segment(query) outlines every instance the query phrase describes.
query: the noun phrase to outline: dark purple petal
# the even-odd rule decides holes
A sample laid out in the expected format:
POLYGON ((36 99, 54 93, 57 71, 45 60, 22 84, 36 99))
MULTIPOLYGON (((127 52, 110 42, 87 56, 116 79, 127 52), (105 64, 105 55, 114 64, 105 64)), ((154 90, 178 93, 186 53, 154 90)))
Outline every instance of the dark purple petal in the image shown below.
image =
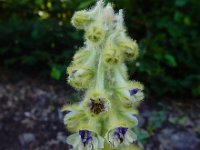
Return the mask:
POLYGON ((121 131, 123 135, 123 137, 126 133, 128 129, 129 128, 123 128, 122 126, 121 131))
POLYGON ((119 140, 120 138, 120 128, 117 128, 115 132, 114 131, 114 135, 118 137, 119 140))
POLYGON ((120 127, 116 128, 116 129, 114 133, 114 136, 118 136, 117 137, 121 142, 123 142, 124 138, 125 135, 128 129, 129 128, 123 127, 120 127))
POLYGON ((137 94, 137 92, 141 89, 136 89, 138 88, 129 90, 129 92, 131 96, 137 94))
POLYGON ((88 144, 90 144, 88 143, 92 140, 91 131, 85 130, 79 130, 79 135, 81 136, 81 140, 84 146, 86 146, 88 144))
POLYGON ((104 102, 100 99, 99 99, 102 109, 106 109, 105 108, 104 102))
POLYGON ((79 135, 80 135, 82 140, 84 140, 85 135, 85 131, 83 130, 79 130, 79 135))
POLYGON ((95 101, 94 99, 90 99, 91 103, 90 101, 90 106, 89 106, 91 110, 94 109, 94 105, 95 101))
POLYGON ((87 136, 91 136, 91 131, 88 131, 87 129, 87 136))
POLYGON ((74 74, 79 70, 74 70, 73 69, 72 74, 74 74))
POLYGON ((88 136, 85 142, 85 146, 87 144, 89 144, 89 143, 92 139, 91 135, 89 138, 88 136))

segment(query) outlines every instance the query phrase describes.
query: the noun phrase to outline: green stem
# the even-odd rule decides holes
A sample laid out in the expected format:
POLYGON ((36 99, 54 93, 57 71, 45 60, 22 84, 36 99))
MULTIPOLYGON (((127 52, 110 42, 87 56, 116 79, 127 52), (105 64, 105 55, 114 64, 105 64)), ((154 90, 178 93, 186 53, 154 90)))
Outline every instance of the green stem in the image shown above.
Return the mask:
POLYGON ((114 72, 115 80, 118 82, 116 82, 118 86, 122 87, 123 86, 126 84, 126 81, 122 75, 120 71, 119 66, 117 66, 114 68, 114 72))
POLYGON ((104 89, 104 70, 102 65, 102 61, 101 57, 103 56, 100 55, 98 66, 97 72, 96 83, 96 89, 99 90, 103 91, 104 89))
POLYGON ((85 66, 90 67, 92 67, 92 69, 95 62, 96 56, 97 55, 96 52, 97 54, 96 50, 91 50, 91 53, 88 59, 85 64, 85 66))
POLYGON ((113 149, 106 141, 104 144, 104 149, 102 150, 116 150, 114 149, 113 149))

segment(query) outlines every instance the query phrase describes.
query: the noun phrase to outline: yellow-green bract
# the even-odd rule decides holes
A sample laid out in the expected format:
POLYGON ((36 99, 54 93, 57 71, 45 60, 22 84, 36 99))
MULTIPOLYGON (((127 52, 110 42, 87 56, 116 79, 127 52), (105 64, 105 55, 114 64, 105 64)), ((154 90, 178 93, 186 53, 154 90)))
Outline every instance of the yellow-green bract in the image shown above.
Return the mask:
POLYGON ((139 81, 129 81, 127 73, 127 69, 125 65, 125 61, 131 61, 136 59, 138 55, 138 44, 126 34, 126 30, 124 26, 123 15, 122 10, 115 14, 111 4, 105 5, 104 1, 100 0, 94 7, 88 10, 82 10, 74 13, 71 23, 78 29, 83 29, 85 32, 85 39, 84 46, 78 50, 74 56, 71 64, 67 69, 68 78, 67 80, 69 84, 77 90, 81 90, 85 92, 83 99, 79 104, 67 105, 63 107, 63 111, 71 111, 64 117, 64 122, 67 128, 74 133, 67 138, 67 143, 71 145, 74 150, 97 150, 102 149, 106 150, 113 149, 137 149, 131 144, 138 139, 132 128, 137 125, 138 121, 135 115, 137 112, 137 107, 139 102, 145 98, 143 93, 144 87, 139 81))

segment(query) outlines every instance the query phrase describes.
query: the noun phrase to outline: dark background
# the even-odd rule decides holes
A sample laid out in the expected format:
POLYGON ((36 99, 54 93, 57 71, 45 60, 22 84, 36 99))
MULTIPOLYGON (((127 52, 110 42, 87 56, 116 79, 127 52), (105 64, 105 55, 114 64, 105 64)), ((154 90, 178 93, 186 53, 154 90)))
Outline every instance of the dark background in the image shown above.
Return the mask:
MULTIPOLYGON (((175 125, 174 131, 181 131, 181 137, 184 131, 195 131, 194 136, 199 136, 200 131, 198 119, 199 118, 200 76, 200 18, 199 14, 200 8, 200 0, 118 0, 114 1, 104 0, 107 2, 114 2, 115 11, 121 8, 125 10, 125 21, 129 35, 138 42, 140 49, 140 55, 137 61, 133 63, 127 62, 129 70, 130 78, 138 80, 144 83, 145 87, 146 97, 145 104, 141 105, 140 111, 144 120, 142 125, 144 134, 141 141, 144 145, 148 143, 158 145, 157 139, 152 139, 157 133, 164 134, 162 130, 168 129, 171 125, 175 125), (189 119, 193 124, 184 126, 189 119), (171 123, 166 125, 166 120, 171 123), (146 116, 146 123, 144 122, 146 116)), ((50 103, 48 93, 54 94, 58 93, 57 97, 62 97, 64 95, 70 95, 66 91, 71 90, 66 84, 66 75, 65 71, 72 59, 72 57, 76 50, 83 45, 83 31, 78 31, 70 24, 70 20, 74 12, 92 6, 96 0, 0 0, 0 93, 0 99, 2 115, 1 120, 0 129, 6 132, 1 132, 3 137, 12 131, 14 133, 16 129, 11 130, 14 125, 12 118, 15 118, 16 112, 20 112, 22 120, 27 105, 31 105, 36 108, 41 102, 36 98, 32 97, 34 103, 27 102, 26 99, 30 99, 30 95, 23 91, 27 91, 40 97, 41 93, 37 93, 40 89, 47 92, 45 99, 40 107, 44 108, 52 106, 59 109, 65 102, 64 98, 57 102, 55 96, 50 103), (20 101, 15 105, 23 107, 20 110, 9 107, 16 104, 14 98, 17 92, 20 101), (20 98, 20 92, 26 98, 20 98), (14 103, 8 105, 9 101, 14 103), (40 86, 41 82, 44 87, 40 86), (3 125, 11 127, 7 128, 3 125), (32 89, 37 89, 36 92, 32 89)), ((19 148, 19 142, 24 148, 31 145, 20 143, 19 137, 25 128, 18 131, 15 139, 4 139, 5 145, 1 144, 0 149, 10 149, 9 144, 5 144, 10 140, 19 140, 18 145, 19 148)), ((33 132, 36 138, 40 129, 30 128, 26 128, 25 133, 33 132)), ((57 128, 67 134, 62 125, 61 120, 57 128)), ((36 145, 41 145, 40 141, 48 141, 50 138, 42 138, 36 145)), ((50 137, 57 137, 51 133, 50 137)), ((39 120, 38 125, 42 128, 39 120)), ((54 110, 50 109, 49 113, 54 110)), ((170 128, 167 132, 171 132, 170 128)), ((55 130, 55 134, 59 131, 55 130)), ((44 123, 45 125, 50 123, 44 123)), ((158 139, 161 144, 162 142, 158 139)))
MULTIPOLYGON (((151 96, 163 96, 167 95, 179 98, 185 97, 196 97, 200 96, 200 46, 199 29, 200 19, 199 15, 200 1, 196 0, 127 0, 120 1, 115 2, 116 6, 115 9, 123 8, 125 11, 126 23, 129 35, 138 41, 140 48, 140 57, 137 61, 138 67, 133 63, 129 64, 129 70, 132 78, 140 80, 144 83, 147 90, 151 96)), ((55 79, 66 78, 65 70, 77 48, 83 45, 82 36, 82 32, 74 29, 70 23, 70 19, 75 10, 86 8, 94 4, 94 0, 62 0, 64 1, 54 0, 0 0, 0 65, 13 71, 18 70, 26 72, 30 71, 39 74, 50 76, 55 79)))

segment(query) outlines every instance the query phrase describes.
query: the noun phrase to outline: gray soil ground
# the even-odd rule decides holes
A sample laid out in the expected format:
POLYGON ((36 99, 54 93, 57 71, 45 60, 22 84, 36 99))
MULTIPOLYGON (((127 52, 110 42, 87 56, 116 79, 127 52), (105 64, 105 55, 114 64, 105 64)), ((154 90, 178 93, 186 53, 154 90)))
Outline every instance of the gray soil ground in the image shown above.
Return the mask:
MULTIPOLYGON (((69 103, 70 99, 74 99, 74 91, 66 85, 59 82, 53 82, 39 78, 35 79, 21 75, 16 78, 1 75, 0 80, 0 150, 65 150, 69 149, 66 143, 66 138, 69 134, 63 124, 63 113, 61 113, 60 109, 65 103, 69 103)), ((137 144, 142 145, 147 150, 200 150, 200 103, 196 100, 188 103, 172 102, 166 103, 162 102, 154 104, 154 103, 146 99, 139 109, 140 111, 138 118, 140 122, 139 127, 136 131, 139 135, 139 142, 137 144)))

